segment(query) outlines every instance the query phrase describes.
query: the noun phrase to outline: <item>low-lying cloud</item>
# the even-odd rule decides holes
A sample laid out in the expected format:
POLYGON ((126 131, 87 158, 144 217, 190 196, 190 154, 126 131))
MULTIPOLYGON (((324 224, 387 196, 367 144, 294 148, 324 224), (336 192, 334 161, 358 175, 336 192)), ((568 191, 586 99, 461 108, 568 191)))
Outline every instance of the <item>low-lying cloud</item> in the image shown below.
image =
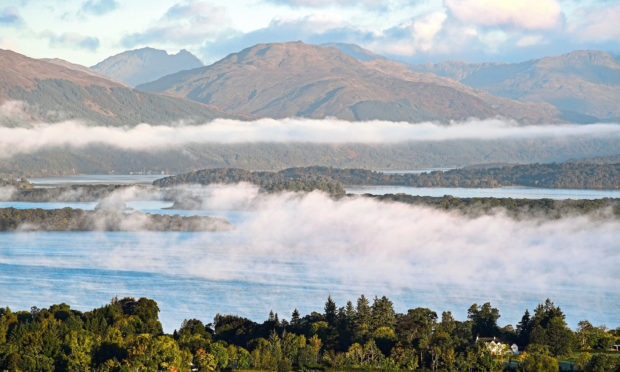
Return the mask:
POLYGON ((34 124, 27 127, 0 127, 0 157, 9 157, 16 154, 35 152, 42 149, 57 147, 85 147, 91 145, 107 145, 127 150, 144 150, 173 148, 191 144, 286 143, 313 143, 342 144, 347 143, 390 144, 412 141, 474 140, 487 140, 562 137, 589 137, 620 138, 620 124, 564 125, 548 125, 520 126, 514 122, 497 119, 456 122, 446 125, 429 122, 416 123, 377 121, 353 122, 334 119, 309 119, 291 118, 287 119, 263 119, 252 121, 241 121, 225 119, 217 119, 205 124, 196 125, 178 124, 170 126, 142 124, 132 127, 89 126, 79 121, 67 121, 53 124, 45 123, 34 124))
MULTIPOLYGON (((474 302, 490 301, 501 309, 504 322, 517 322, 526 306, 531 307, 549 297, 563 307, 573 327, 578 320, 587 318, 613 327, 618 325, 613 309, 617 308, 620 255, 616 244, 620 236, 620 222, 614 219, 596 220, 581 216, 552 220, 533 219, 518 221, 499 214, 473 218, 430 208, 378 201, 361 197, 333 200, 323 193, 297 194, 262 194, 253 186, 242 184, 188 189, 188 195, 199 196, 202 208, 214 208, 208 214, 226 216, 238 208, 245 213, 234 222, 236 229, 229 232, 182 235, 170 233, 123 237, 102 235, 95 238, 97 249, 67 248, 67 252, 30 252, 20 257, 2 257, 1 263, 44 265, 48 267, 79 268, 145 273, 183 280, 197 280, 213 288, 235 284, 237 308, 217 308, 209 298, 210 292, 203 293, 211 311, 237 312, 256 318, 271 309, 287 314, 295 305, 303 311, 320 304, 330 293, 340 304, 363 293, 367 295, 390 295, 400 311, 419 305, 455 311, 461 319, 467 306, 474 302), (262 292, 257 308, 248 309, 256 289, 262 292)), ((162 316, 169 321, 167 327, 176 327, 181 319, 172 319, 164 307, 162 316)))

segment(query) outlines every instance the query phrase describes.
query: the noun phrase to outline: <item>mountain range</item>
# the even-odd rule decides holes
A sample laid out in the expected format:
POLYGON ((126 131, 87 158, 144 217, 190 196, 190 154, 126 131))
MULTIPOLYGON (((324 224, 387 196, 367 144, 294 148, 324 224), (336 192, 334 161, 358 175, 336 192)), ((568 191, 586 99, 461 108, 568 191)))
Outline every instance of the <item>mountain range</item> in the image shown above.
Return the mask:
POLYGON ((309 45, 302 42, 283 43, 260 44, 230 55, 212 65, 184 71, 169 75, 155 81, 137 86, 139 90, 165 93, 216 106, 228 112, 262 117, 281 118, 296 116, 314 118, 334 117, 347 120, 383 120, 415 122, 429 120, 449 121, 466 119, 471 117, 484 118, 502 116, 529 123, 558 122, 560 111, 548 104, 524 102, 494 96, 484 91, 474 89, 451 79, 410 71, 404 64, 379 58, 367 61, 360 60, 346 54, 336 47, 309 45))
POLYGON ((121 83, 114 81, 84 67, 59 60, 43 60, 33 59, 9 50, 0 50, 0 106, 10 100, 21 102, 23 112, 13 115, 0 115, 0 125, 9 126, 18 125, 32 121, 54 122, 72 119, 81 119, 93 124, 106 125, 134 125, 144 122, 162 124, 168 124, 181 120, 207 121, 219 117, 242 118, 242 116, 228 114, 214 107, 186 99, 165 95, 137 91, 121 83))
POLYGON ((483 63, 447 62, 435 64, 430 63, 409 66, 413 71, 428 72, 453 79, 476 89, 482 89, 494 95, 524 101, 549 103, 561 110, 563 119, 573 122, 618 121, 620 116, 620 62, 611 55, 602 51, 585 50, 587 51, 576 51, 560 56, 547 57, 518 63, 483 63))
MULTIPOLYGON (((471 118, 505 117, 524 123, 576 122, 581 123, 619 120, 620 114, 620 64, 616 58, 602 51, 576 51, 565 55, 532 60, 519 63, 472 63, 452 61, 434 64, 411 65, 392 60, 352 44, 337 43, 310 45, 299 42, 257 44, 204 67, 199 59, 184 50, 174 55, 151 47, 128 51, 109 57, 90 68, 58 59, 35 60, 11 51, 0 51, 0 104, 7 100, 17 100, 25 103, 29 119, 50 122, 78 118, 106 125, 134 124, 139 122, 164 123, 181 120, 203 121, 218 117, 257 118, 262 117, 281 118, 293 116, 315 118, 334 117, 347 120, 440 121, 460 120, 471 118)), ((13 121, 4 117, 0 120, 6 125, 13 121)))

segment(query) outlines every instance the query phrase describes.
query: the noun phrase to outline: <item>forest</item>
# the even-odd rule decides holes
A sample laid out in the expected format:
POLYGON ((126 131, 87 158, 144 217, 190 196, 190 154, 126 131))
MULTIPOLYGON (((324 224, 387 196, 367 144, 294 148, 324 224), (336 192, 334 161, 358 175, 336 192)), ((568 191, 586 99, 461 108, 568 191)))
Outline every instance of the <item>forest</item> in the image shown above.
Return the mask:
MULTIPOLYGON (((228 184, 233 184, 241 182, 248 182, 260 186, 263 190, 268 192, 289 191, 311 191, 318 190, 334 195, 343 195, 345 191, 341 182, 330 177, 314 172, 299 172, 292 174, 282 171, 278 172, 262 171, 250 171, 242 169, 228 168, 216 168, 212 169, 206 169, 159 179, 153 182, 153 186, 166 187, 171 187, 176 185, 189 184, 199 184, 206 185, 215 183, 228 184)), ((303 170, 307 168, 299 168, 303 170)))
MULTIPOLYGON (((554 219, 577 215, 587 215, 599 218, 620 218, 620 199, 582 199, 578 200, 566 199, 561 200, 545 199, 522 199, 483 197, 461 198, 447 195, 442 197, 419 196, 404 194, 392 194, 378 195, 364 194, 363 196, 377 200, 403 203, 421 206, 427 206, 448 211, 456 211, 468 216, 475 217, 486 214, 492 214, 496 212, 502 212, 511 217, 518 219, 537 217, 554 219)), ((353 197, 351 194, 346 197, 353 197)))
POLYGON ((233 229, 232 225, 224 219, 213 217, 166 215, 136 212, 126 213, 121 210, 101 210, 89 211, 65 207, 67 208, 46 210, 42 209, 30 209, 0 208, 0 232, 13 231, 181 231, 185 232, 206 231, 224 231, 233 229))
POLYGON ((620 328, 608 329, 604 326, 595 326, 586 320, 579 322, 577 330, 572 330, 566 325, 564 311, 548 299, 531 311, 526 310, 516 327, 498 325, 499 310, 488 303, 470 305, 465 321, 456 320, 450 312, 439 313, 427 308, 412 308, 403 313, 396 312, 391 301, 385 296, 371 300, 361 295, 354 304, 350 301, 340 308, 329 296, 320 313, 315 311, 303 316, 295 309, 287 320, 272 312, 262 324, 240 316, 216 314, 212 323, 188 318, 171 334, 164 333, 158 318, 159 308, 154 299, 115 298, 107 305, 85 312, 78 311, 63 303, 40 309, 34 306, 28 311, 13 312, 8 308, 0 308, 0 369, 14 371, 140 371, 292 370, 489 371, 547 371, 570 370, 593 371, 620 371, 620 354, 610 348, 620 343, 620 328))
MULTIPOLYGON (((197 184, 250 182, 270 190, 274 185, 288 180, 313 181, 321 181, 321 187, 325 182, 328 186, 324 191, 337 194, 340 190, 337 183, 344 185, 381 185, 427 187, 466 187, 487 188, 507 186, 520 186, 546 188, 585 189, 620 189, 620 164, 553 163, 504 166, 493 168, 465 168, 418 174, 402 174, 386 173, 362 169, 343 169, 319 166, 288 168, 277 172, 261 171, 254 172, 240 169, 228 168, 206 169, 164 178, 153 182, 158 187, 192 183, 197 184), (330 181, 336 184, 331 186, 330 181)), ((309 184, 306 188, 322 189, 317 185, 309 184)))

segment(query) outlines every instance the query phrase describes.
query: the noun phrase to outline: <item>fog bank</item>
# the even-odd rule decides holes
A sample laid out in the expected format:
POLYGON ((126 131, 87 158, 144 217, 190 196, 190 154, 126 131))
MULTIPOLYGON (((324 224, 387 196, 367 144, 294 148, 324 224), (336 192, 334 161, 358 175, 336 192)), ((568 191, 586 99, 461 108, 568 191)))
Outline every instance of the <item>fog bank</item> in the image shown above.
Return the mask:
POLYGON ((254 121, 242 121, 222 119, 199 125, 187 125, 182 123, 169 126, 142 124, 132 127, 117 127, 91 126, 79 121, 67 121, 53 124, 45 123, 33 124, 27 127, 0 127, 0 157, 9 157, 16 154, 35 152, 42 149, 57 147, 85 147, 91 145, 106 145, 128 150, 143 150, 173 148, 191 144, 285 143, 318 143, 333 144, 352 143, 375 144, 392 144, 410 141, 487 140, 569 137, 591 137, 620 138, 620 124, 558 125, 519 126, 515 122, 496 119, 456 122, 446 125, 429 122, 415 123, 379 121, 351 122, 333 119, 320 120, 291 118, 278 120, 272 119, 262 119, 254 121))
MULTIPOLYGON (((598 221, 585 217, 569 217, 558 220, 532 220, 516 221, 500 214, 473 218, 424 207, 378 201, 363 197, 334 200, 321 193, 299 194, 260 194, 254 186, 244 184, 231 186, 214 185, 202 188, 194 187, 185 191, 212 215, 223 216, 236 210, 244 212, 234 231, 185 235, 171 234, 134 234, 130 243, 120 243, 106 235, 93 236, 89 247, 62 248, 70 251, 52 254, 46 251, 0 257, 0 263, 29 265, 33 262, 47 267, 82 268, 163 275, 170 278, 187 278, 216 286, 238 286, 237 291, 246 292, 258 285, 266 291, 260 302, 260 314, 266 314, 270 308, 288 315, 295 305, 302 310, 307 303, 321 304, 329 293, 342 305, 343 299, 353 299, 360 294, 391 296, 401 311, 417 306, 428 306, 436 310, 452 310, 462 318, 467 306, 474 302, 490 301, 501 309, 503 322, 517 322, 526 305, 531 307, 549 297, 564 309, 572 326, 581 318, 604 319, 610 328, 620 325, 615 309, 620 293, 616 284, 620 278, 620 251, 616 248, 620 235, 620 222, 613 220, 598 221), (437 308, 447 301, 458 304, 459 308, 437 308)), ((236 297, 238 309, 218 309, 256 317, 256 310, 245 309, 253 299, 236 297)), ((118 195, 119 200, 132 199, 132 194, 118 195)))

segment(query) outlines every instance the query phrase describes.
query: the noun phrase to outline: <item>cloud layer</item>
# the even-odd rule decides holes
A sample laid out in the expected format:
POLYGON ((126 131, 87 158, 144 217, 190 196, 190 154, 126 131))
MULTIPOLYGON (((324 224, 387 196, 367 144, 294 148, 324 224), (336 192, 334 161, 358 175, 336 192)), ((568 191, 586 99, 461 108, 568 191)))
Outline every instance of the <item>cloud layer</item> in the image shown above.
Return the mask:
MULTIPOLYGON (((468 139, 479 139, 484 140, 565 137, 590 137, 620 138, 620 124, 518 126, 515 122, 499 120, 473 120, 445 125, 428 122, 416 123, 376 121, 360 122, 351 122, 333 119, 292 119, 262 119, 254 121, 241 121, 225 119, 217 119, 209 123, 198 125, 179 124, 172 126, 141 124, 134 127, 119 127, 89 126, 77 121, 69 121, 52 124, 34 124, 28 127, 0 127, 0 157, 8 157, 21 153, 28 153, 51 147, 83 147, 95 144, 107 145, 128 150, 138 150, 159 149, 194 144, 220 143, 224 144, 247 143, 324 143, 335 144, 346 143, 389 144, 411 141, 434 141, 468 139)), ((6 114, 17 115, 15 104, 4 107, 6 114)))

